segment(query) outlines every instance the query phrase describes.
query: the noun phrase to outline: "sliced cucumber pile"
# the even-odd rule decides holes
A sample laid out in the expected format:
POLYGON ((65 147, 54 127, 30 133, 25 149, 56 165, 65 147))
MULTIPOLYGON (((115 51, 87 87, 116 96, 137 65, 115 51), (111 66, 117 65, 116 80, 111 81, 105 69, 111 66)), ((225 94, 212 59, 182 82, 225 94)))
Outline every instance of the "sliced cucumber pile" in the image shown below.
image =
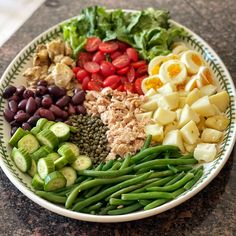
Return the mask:
POLYGON ((77 171, 87 169, 92 166, 92 161, 88 156, 80 155, 79 149, 75 144, 68 142, 71 132, 76 132, 68 125, 61 122, 55 122, 49 121, 44 118, 40 118, 37 123, 30 131, 26 131, 19 127, 10 140, 9 143, 13 148, 11 156, 18 169, 25 173, 28 173, 32 178, 32 185, 36 190, 53 191, 74 184, 78 176, 77 171))

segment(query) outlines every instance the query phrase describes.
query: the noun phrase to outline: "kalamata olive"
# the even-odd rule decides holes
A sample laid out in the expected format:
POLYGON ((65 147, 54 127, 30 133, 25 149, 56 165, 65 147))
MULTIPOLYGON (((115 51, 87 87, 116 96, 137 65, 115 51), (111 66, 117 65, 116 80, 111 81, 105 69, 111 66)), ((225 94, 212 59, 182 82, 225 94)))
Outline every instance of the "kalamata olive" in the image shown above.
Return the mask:
POLYGON ((10 101, 14 100, 15 101, 18 103, 20 99, 19 96, 15 95, 14 95, 10 97, 9 100, 10 101))
POLYGON ((22 110, 18 110, 16 114, 19 114, 24 113, 26 112, 22 110))
POLYGON ((64 122, 65 124, 70 125, 72 124, 71 121, 68 120, 64 122))
POLYGON ((86 115, 84 114, 86 114, 86 110, 84 106, 80 105, 79 104, 76 108, 78 114, 86 115))
POLYGON ((23 123, 22 126, 23 129, 26 130, 31 130, 31 128, 30 124, 26 123, 23 123))
POLYGON ((68 111, 69 115, 72 115, 76 113, 76 109, 74 107, 70 102, 68 106, 68 111))
POLYGON ((82 104, 85 99, 85 92, 81 90, 81 91, 78 92, 73 95, 72 100, 73 104, 76 105, 82 104))
POLYGON ((63 116, 63 112, 59 107, 55 105, 51 105, 49 109, 49 110, 53 112, 53 113, 56 117, 61 118, 63 116))
POLYGON ((43 86, 39 86, 36 88, 35 95, 37 96, 41 96, 45 95, 48 91, 47 87, 43 86))
POLYGON ((25 110, 28 99, 24 99, 21 101, 20 102, 18 105, 18 109, 23 110, 25 110))
POLYGON ((5 108, 3 114, 5 119, 9 122, 11 122, 14 118, 14 114, 9 108, 5 108))
POLYGON ((8 86, 8 87, 4 89, 2 96, 4 99, 7 99, 11 97, 16 91, 16 87, 11 85, 8 86))
POLYGON ((19 127, 13 127, 11 130, 11 136, 13 136, 13 135, 16 131, 18 128, 19 127))
POLYGON ((23 93, 23 97, 27 99, 27 98, 32 97, 34 96, 34 92, 28 89, 26 89, 23 93))
POLYGON ((30 115, 24 112, 20 112, 19 114, 17 111, 17 113, 14 117, 15 120, 20 123, 27 121, 29 119, 30 115))
POLYGON ((21 123, 20 123, 15 120, 14 120, 10 122, 11 127, 17 127, 17 128, 21 126, 21 123))
POLYGON ((65 121, 67 119, 69 115, 68 116, 68 112, 64 111, 63 112, 62 117, 65 121))
POLYGON ((40 116, 39 115, 35 115, 31 117, 27 120, 27 124, 28 122, 31 126, 35 126, 37 122, 40 118, 40 116))
POLYGON ((21 86, 17 87, 15 94, 21 97, 23 94, 26 88, 24 87, 26 86, 21 86))
POLYGON ((41 81, 38 81, 37 85, 40 86, 48 87, 46 86, 48 85, 47 81, 43 80, 39 80, 41 81))
POLYGON ((69 96, 66 95, 64 96, 57 101, 56 104, 58 106, 61 108, 62 108, 68 105, 71 99, 69 96))
POLYGON ((25 110, 28 114, 32 114, 36 111, 37 107, 37 105, 34 98, 32 97, 30 97, 27 102, 25 110))
POLYGON ((52 85, 48 87, 48 90, 50 94, 51 95, 57 98, 64 96, 66 94, 66 90, 65 89, 61 89, 61 88, 55 85, 52 85))
POLYGON ((78 93, 79 92, 83 90, 81 88, 77 88, 74 90, 74 94, 78 93))
POLYGON ((52 98, 48 95, 46 97, 45 95, 42 99, 41 103, 43 107, 47 108, 51 106, 53 102, 52 98))
POLYGON ((35 101, 38 107, 42 106, 41 105, 41 98, 37 97, 35 97, 35 101))
POLYGON ((18 109, 18 106, 16 101, 12 100, 8 102, 8 106, 10 110, 14 113, 16 113, 18 109))
POLYGON ((54 121, 55 119, 55 117, 52 111, 48 110, 49 109, 40 108, 39 111, 39 115, 44 118, 49 119, 47 120, 54 121))

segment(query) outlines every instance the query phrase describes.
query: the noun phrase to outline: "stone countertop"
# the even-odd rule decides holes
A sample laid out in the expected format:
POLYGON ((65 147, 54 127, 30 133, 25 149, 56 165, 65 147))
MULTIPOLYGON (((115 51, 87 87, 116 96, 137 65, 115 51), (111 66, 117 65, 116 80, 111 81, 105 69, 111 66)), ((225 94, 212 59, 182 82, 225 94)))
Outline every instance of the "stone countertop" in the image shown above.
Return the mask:
MULTIPOLYGON (((232 236, 236 235, 236 165, 234 160, 236 156, 236 149, 234 149, 228 161, 217 177, 202 191, 186 202, 175 208, 161 214, 145 219, 132 222, 114 224, 102 224, 79 221, 60 216, 45 209, 37 205, 25 196, 13 186, 4 173, 0 170, 0 236, 15 235, 43 235, 113 235, 117 236, 122 235, 185 235, 232 236)), ((236 74, 236 65, 235 61, 236 55, 236 36, 235 32, 236 26, 236 4, 234 0, 211 0, 207 1, 201 0, 192 1, 188 0, 161 0, 157 1, 153 0, 138 1, 133 0, 125 1, 100 0, 80 1, 73 0, 67 1, 50 0, 43 4, 32 16, 0 49, 0 76, 18 52, 34 38, 43 31, 65 19, 79 14, 80 10, 85 7, 91 5, 103 5, 109 8, 140 9, 148 7, 164 8, 170 11, 173 19, 183 24, 191 29, 209 43, 220 56, 229 70, 235 82, 236 74)))

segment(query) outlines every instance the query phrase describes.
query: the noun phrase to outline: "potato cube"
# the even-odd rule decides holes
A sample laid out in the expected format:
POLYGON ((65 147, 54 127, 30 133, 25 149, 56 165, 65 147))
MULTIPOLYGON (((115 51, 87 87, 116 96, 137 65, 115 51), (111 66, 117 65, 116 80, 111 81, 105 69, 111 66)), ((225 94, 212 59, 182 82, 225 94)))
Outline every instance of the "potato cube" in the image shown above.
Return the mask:
POLYGON ((182 136, 185 142, 189 144, 193 144, 197 142, 198 139, 200 134, 195 122, 191 120, 192 121, 190 121, 184 126, 180 129, 182 136))
POLYGON ((208 96, 205 96, 201 98, 194 102, 191 106, 192 109, 200 115, 202 116, 209 117, 215 115, 215 110, 209 100, 208 96))
POLYGON ((156 93, 155 89, 152 88, 150 89, 146 92, 145 96, 150 97, 156 94, 156 93))
POLYGON ((223 134, 223 133, 217 130, 209 128, 205 128, 207 129, 204 129, 201 136, 201 140, 204 142, 209 143, 215 143, 219 142, 223 134))
POLYGON ((191 105, 196 101, 202 97, 202 95, 201 91, 197 88, 196 88, 191 91, 189 93, 186 98, 186 104, 191 105))
POLYGON ((204 117, 200 116, 200 120, 198 124, 197 122, 197 126, 200 132, 201 131, 202 131, 206 128, 205 123, 206 119, 204 117))
POLYGON ((183 144, 182 136, 180 131, 178 130, 172 130, 170 131, 169 131, 166 135, 163 140, 163 145, 173 145, 178 146, 182 153, 183 152, 185 151, 183 144))
POLYGON ((198 143, 194 144, 191 144, 183 143, 184 147, 187 152, 193 152, 197 144, 198 143))
POLYGON ((156 110, 158 106, 157 107, 157 102, 155 100, 152 100, 148 101, 142 104, 140 107, 141 108, 146 111, 155 111, 156 110))
POLYGON ((205 121, 205 124, 207 127, 221 131, 225 130, 229 124, 230 123, 229 119, 225 116, 221 115, 218 115, 210 117, 205 121))
POLYGON ((163 95, 159 98, 157 102, 158 102, 158 106, 163 108, 164 109, 169 110, 173 110, 177 108, 178 108, 179 104, 179 96, 178 92, 174 92, 166 95, 163 95))
POLYGON ((149 112, 148 112, 137 114, 135 116, 138 121, 142 121, 146 119, 151 119, 152 117, 153 112, 151 111, 149 112))
POLYGON ((157 142, 162 142, 163 138, 163 126, 161 126, 157 124, 148 124, 150 125, 146 125, 144 129, 146 134, 146 135, 150 135, 148 134, 152 135, 152 140, 156 141, 157 142))
POLYGON ((186 102, 186 97, 183 96, 182 98, 180 95, 179 100, 179 108, 183 108, 185 106, 186 102))
POLYGON ((170 83, 167 83, 165 84, 160 88, 157 90, 157 92, 163 95, 165 95, 173 92, 176 91, 176 88, 174 84, 170 83))
POLYGON ((165 125, 174 121, 176 117, 176 113, 172 111, 166 110, 160 107, 154 112, 153 117, 153 119, 159 123, 163 125, 165 125))
POLYGON ((215 94, 217 90, 217 87, 215 85, 209 84, 207 85, 206 85, 200 88, 200 90, 204 97, 205 96, 209 96, 215 94))
POLYGON ((164 126, 164 135, 166 135, 169 131, 174 130, 178 129, 177 128, 177 126, 176 122, 171 122, 173 123, 170 123, 164 126))
POLYGON ((230 101, 228 93, 225 91, 221 91, 223 92, 220 92, 216 94, 209 97, 210 102, 213 104, 214 104, 219 108, 221 112, 225 112, 227 108, 229 105, 229 99, 230 101))
POLYGON ((216 144, 203 143, 199 143, 196 147, 194 151, 194 158, 198 160, 199 161, 210 162, 214 160, 217 154, 216 144))

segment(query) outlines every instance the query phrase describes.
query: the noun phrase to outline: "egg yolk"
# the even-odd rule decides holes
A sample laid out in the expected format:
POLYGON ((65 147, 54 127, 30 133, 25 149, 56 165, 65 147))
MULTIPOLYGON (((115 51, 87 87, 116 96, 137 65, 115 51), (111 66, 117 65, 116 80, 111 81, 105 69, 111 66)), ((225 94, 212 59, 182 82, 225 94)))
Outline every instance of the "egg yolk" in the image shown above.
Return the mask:
POLYGON ((170 77, 173 78, 175 77, 181 72, 181 68, 179 64, 171 64, 168 68, 167 70, 170 77))
POLYGON ((209 69, 206 69, 203 73, 204 77, 205 76, 209 83, 212 83, 213 82, 211 74, 209 69))
POLYGON ((145 86, 147 90, 151 89, 152 88, 156 90, 161 87, 162 87, 163 84, 159 78, 154 78, 152 79, 150 81, 150 79, 145 82, 145 86))
POLYGON ((159 72, 160 66, 159 65, 155 65, 152 70, 151 73, 152 71, 152 75, 158 74, 159 72))
POLYGON ((197 54, 192 54, 192 60, 196 65, 201 66, 202 65, 202 61, 201 60, 197 54))

